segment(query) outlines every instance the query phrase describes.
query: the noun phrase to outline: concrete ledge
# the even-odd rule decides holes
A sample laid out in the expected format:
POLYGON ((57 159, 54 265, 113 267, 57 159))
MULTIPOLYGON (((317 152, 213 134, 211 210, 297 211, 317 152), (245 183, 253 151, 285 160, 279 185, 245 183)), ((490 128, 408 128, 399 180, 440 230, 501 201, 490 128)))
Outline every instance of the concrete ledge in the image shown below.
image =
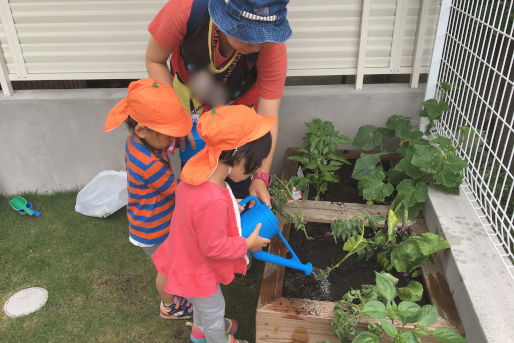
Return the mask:
POLYGON ((484 229, 474 209, 462 190, 459 196, 449 195, 432 188, 429 191, 429 199, 425 205, 424 214, 427 225, 432 232, 442 235, 451 245, 451 250, 440 252, 439 256, 452 294, 466 333, 466 339, 471 343, 504 343, 513 341, 514 333, 514 283, 484 229))
POLYGON ((0 193, 11 194, 26 191, 48 192, 71 189, 82 186, 91 180, 98 172, 109 169, 124 170, 124 143, 127 136, 126 128, 119 128, 107 134, 102 134, 105 118, 108 112, 120 99, 126 96, 126 89, 74 89, 72 90, 36 90, 18 91, 12 96, 0 97, 0 166, 0 193))

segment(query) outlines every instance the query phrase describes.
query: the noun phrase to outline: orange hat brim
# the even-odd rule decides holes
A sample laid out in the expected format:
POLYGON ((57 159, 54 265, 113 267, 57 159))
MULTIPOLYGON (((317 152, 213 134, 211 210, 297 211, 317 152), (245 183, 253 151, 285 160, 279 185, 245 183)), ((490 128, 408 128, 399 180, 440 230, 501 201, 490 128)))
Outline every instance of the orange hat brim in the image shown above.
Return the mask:
POLYGON ((208 179, 212 174, 216 168, 218 163, 219 156, 223 150, 206 146, 205 147, 188 160, 184 166, 181 173, 181 180, 189 184, 194 185, 198 185, 202 183, 208 179))
POLYGON ((128 113, 129 111, 128 106, 128 102, 126 98, 124 98, 113 107, 108 114, 105 123, 103 133, 108 132, 116 128, 126 121, 128 117, 128 113))
POLYGON ((167 126, 161 125, 157 126, 153 126, 152 124, 145 125, 144 121, 140 123, 156 132, 166 135, 174 137, 183 137, 187 135, 191 130, 193 125, 192 120, 190 116, 184 116, 180 122, 175 121, 171 125, 167 126))
MULTIPOLYGON (((145 126, 156 132, 173 137, 182 137, 187 135, 192 130, 192 121, 190 116, 183 116, 180 121, 176 121, 168 125, 149 123, 143 118, 136 117, 136 114, 132 114, 133 119, 140 124, 145 126)), ((130 112, 127 98, 124 98, 111 109, 105 121, 104 129, 103 133, 111 131, 125 122, 131 113, 130 112)))

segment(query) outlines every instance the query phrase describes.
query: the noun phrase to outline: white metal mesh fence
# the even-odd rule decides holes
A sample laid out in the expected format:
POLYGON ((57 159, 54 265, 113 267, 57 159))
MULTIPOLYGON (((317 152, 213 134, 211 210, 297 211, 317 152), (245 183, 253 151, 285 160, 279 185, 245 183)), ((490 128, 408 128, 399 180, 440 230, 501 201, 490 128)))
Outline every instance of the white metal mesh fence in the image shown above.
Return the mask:
POLYGON ((514 49, 513 24, 513 1, 483 0, 451 0, 449 18, 439 71, 438 80, 452 84, 452 90, 446 94, 440 89, 435 93, 438 98, 444 97, 451 108, 436 125, 437 133, 453 139, 455 145, 460 147, 461 156, 468 160, 469 166, 465 173, 465 178, 470 190, 467 195, 480 209, 478 213, 487 232, 510 273, 514 279, 514 201, 513 197, 514 171, 513 159, 514 149, 514 104, 512 100, 514 89, 513 53, 514 49))

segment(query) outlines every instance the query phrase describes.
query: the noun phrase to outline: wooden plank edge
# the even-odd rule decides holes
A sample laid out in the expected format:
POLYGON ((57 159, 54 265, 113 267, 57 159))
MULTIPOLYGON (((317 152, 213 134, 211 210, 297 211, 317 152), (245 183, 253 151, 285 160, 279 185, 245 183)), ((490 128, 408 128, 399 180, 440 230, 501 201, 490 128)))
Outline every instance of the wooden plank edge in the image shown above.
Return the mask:
MULTIPOLYGON (((461 319, 456 308, 448 283, 446 279, 440 262, 436 255, 432 255, 426 263, 421 268, 421 272, 430 302, 436 306, 439 316, 445 318, 457 332, 463 335, 465 334, 461 319)), ((424 219, 418 219, 416 223, 412 225, 410 229, 412 233, 421 234, 419 233, 429 232, 424 219)))
MULTIPOLYGON (((282 296, 282 290, 284 278, 285 267, 279 265, 268 263, 265 264, 257 306, 258 309, 282 296)), ((272 239, 269 245, 268 252, 283 257, 285 257, 287 253, 287 248, 283 243, 278 235, 272 239)), ((282 217, 278 215, 279 221, 279 225, 284 238, 289 239, 289 235, 291 224, 282 217)))

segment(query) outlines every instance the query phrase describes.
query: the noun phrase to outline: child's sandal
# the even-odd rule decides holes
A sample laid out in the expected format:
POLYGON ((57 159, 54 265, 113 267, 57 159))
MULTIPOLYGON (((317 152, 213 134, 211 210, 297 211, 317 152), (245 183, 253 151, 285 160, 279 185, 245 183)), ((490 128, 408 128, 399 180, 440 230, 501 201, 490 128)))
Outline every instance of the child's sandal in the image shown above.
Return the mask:
POLYGON ((234 336, 233 335, 229 335, 227 341, 227 343, 249 343, 248 341, 234 338, 234 336))
MULTIPOLYGON (((205 335, 202 330, 197 327, 197 326, 193 324, 192 331, 190 335, 190 338, 192 342, 197 343, 205 343, 206 341, 205 335)), ((228 335, 232 335, 236 333, 238 328, 237 320, 225 318, 224 320, 225 328, 225 333, 228 335)))

